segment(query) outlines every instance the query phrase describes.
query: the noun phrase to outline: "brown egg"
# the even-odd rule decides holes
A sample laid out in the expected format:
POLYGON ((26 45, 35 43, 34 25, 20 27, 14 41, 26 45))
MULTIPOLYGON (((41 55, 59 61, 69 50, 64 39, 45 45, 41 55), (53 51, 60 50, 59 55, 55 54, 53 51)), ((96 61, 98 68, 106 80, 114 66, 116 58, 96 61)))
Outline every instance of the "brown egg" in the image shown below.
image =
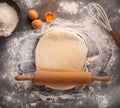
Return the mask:
POLYGON ((32 9, 28 11, 28 17, 32 20, 39 18, 37 17, 39 16, 37 11, 33 9, 32 9))
POLYGON ((43 26, 43 22, 39 19, 35 19, 34 21, 33 19, 31 26, 32 24, 32 28, 37 29, 37 28, 41 28, 43 26))

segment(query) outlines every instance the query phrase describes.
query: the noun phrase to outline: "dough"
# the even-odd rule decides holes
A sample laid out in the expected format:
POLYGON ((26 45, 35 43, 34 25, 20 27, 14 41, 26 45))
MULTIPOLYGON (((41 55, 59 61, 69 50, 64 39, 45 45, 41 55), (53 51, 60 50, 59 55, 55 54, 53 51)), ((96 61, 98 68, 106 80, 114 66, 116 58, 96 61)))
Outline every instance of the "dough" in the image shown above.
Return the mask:
MULTIPOLYGON (((52 30, 44 34, 40 39, 36 48, 35 61, 36 59, 36 71, 44 71, 49 70, 53 71, 58 70, 62 72, 63 71, 83 71, 83 69, 85 62, 88 50, 84 41, 84 40, 75 33, 71 31, 62 29, 54 29, 56 30, 52 30)), ((54 85, 50 84, 52 85, 46 85, 53 88, 54 89, 63 89, 61 90, 69 89, 75 86, 76 85, 66 85, 62 84, 58 85, 54 85)))

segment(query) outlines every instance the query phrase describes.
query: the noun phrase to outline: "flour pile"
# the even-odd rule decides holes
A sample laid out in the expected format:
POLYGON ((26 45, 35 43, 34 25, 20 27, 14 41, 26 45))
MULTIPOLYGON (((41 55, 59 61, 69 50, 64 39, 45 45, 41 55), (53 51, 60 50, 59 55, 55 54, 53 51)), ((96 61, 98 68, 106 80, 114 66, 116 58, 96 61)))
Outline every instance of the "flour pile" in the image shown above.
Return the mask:
POLYGON ((0 16, 0 36, 4 36, 5 37, 10 35, 13 31, 17 25, 19 20, 18 21, 18 17, 17 13, 14 8, 9 5, 6 3, 0 3, 0 13, 1 11, 0 16))

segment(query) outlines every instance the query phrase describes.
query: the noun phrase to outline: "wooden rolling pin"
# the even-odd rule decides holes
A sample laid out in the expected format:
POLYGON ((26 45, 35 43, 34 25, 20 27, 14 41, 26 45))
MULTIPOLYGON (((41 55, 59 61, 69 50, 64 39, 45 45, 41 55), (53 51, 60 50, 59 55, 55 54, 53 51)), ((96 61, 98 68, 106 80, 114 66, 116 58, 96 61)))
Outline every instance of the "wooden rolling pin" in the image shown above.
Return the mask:
POLYGON ((15 77, 15 79, 20 81, 27 80, 32 80, 35 85, 42 85, 57 84, 62 84, 77 85, 86 85, 92 83, 94 81, 101 81, 106 82, 110 80, 110 77, 108 76, 102 76, 96 77, 92 76, 92 73, 90 72, 34 72, 34 74, 32 76, 18 75, 15 77))

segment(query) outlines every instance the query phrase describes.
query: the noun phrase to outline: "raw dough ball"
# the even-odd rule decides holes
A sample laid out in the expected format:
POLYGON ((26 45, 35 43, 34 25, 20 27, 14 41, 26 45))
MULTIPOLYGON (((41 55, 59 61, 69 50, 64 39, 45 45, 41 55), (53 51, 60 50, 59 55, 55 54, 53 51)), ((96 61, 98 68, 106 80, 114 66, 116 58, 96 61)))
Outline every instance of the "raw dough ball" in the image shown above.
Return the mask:
MULTIPOLYGON (((48 32, 43 35, 38 43, 36 50, 35 61, 36 59, 36 70, 38 71, 42 70, 43 71, 49 70, 53 71, 58 70, 62 72, 63 71, 83 71, 83 69, 85 62, 88 50, 84 41, 84 40, 75 33, 70 31, 68 31, 61 29, 57 29, 48 32)), ((76 85, 63 85, 65 84, 59 85, 54 85, 50 84, 52 85, 46 85, 55 89, 69 89, 75 86, 76 85)))

